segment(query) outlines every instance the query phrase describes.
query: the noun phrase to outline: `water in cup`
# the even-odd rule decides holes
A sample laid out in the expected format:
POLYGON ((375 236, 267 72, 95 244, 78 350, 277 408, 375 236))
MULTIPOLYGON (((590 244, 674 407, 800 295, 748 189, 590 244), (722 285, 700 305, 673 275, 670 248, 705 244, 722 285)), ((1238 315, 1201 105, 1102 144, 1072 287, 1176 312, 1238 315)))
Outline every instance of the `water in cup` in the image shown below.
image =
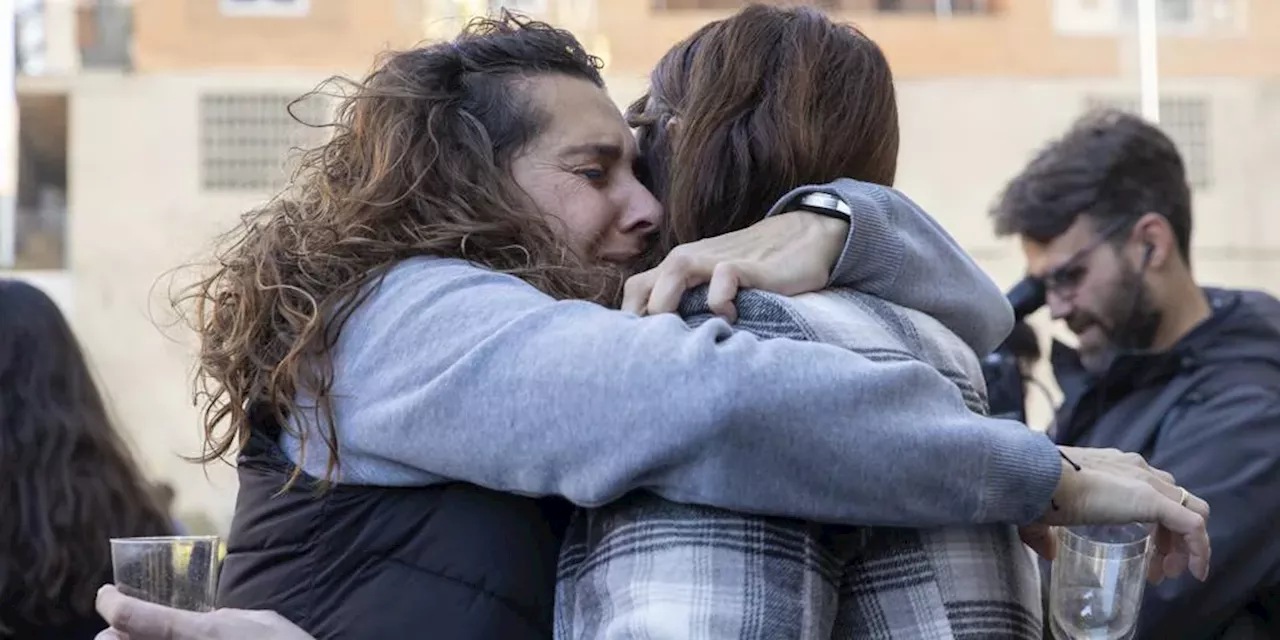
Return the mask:
POLYGON ((1059 546, 1051 571, 1049 615, 1054 636, 1058 640, 1124 640, 1134 633, 1143 595, 1150 547, 1150 529, 1146 525, 1132 524, 1062 528, 1058 530, 1059 546))
POLYGON ((1090 587, 1071 587, 1062 590, 1052 611, 1055 636, 1063 640, 1074 639, 1121 640, 1130 636, 1135 626, 1140 603, 1128 598, 1116 598, 1113 591, 1109 597, 1106 589, 1090 587))

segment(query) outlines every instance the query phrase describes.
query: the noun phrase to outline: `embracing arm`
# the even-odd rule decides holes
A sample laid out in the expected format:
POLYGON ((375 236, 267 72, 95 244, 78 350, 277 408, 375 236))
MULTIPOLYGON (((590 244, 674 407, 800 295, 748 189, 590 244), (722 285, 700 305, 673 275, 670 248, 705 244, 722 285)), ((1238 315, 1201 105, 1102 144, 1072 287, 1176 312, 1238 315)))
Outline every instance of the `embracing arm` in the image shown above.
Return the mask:
POLYGON ((846 178, 828 184, 803 186, 786 195, 775 204, 769 215, 786 212, 799 196, 813 192, 836 194, 852 208, 852 219, 844 249, 831 273, 830 284, 851 288, 930 315, 944 324, 980 355, 991 352, 1008 336, 1013 326, 1012 310, 1002 291, 944 229, 914 202, 896 189, 846 178))
POLYGON ((1014 424, 970 413, 956 388, 935 370, 919 362, 875 362, 834 346, 786 340, 761 340, 716 319, 692 330, 673 314, 641 318, 581 301, 554 301, 520 280, 454 261, 419 259, 397 267, 343 328, 334 389, 344 482, 411 485, 454 479, 524 495, 561 495, 584 507, 604 504, 634 489, 649 489, 669 499, 756 513, 857 524, 914 525, 1031 521, 1042 514, 1057 484, 1061 467, 1057 450, 1047 438, 1014 424), (870 421, 857 419, 868 413, 894 419, 870 421))

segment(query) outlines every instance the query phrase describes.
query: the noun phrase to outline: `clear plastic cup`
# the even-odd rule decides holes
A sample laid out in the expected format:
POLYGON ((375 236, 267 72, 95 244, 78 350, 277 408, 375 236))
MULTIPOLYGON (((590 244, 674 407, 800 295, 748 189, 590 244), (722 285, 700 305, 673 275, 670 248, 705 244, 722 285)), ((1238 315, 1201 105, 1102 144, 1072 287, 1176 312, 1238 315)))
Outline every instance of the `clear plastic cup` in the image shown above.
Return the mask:
POLYGON ((1050 611, 1053 633, 1057 640, 1121 640, 1133 637, 1145 587, 1151 540, 1151 527, 1141 524, 1103 525, 1063 528, 1058 529, 1059 543, 1057 555, 1052 565, 1050 591, 1050 611))
POLYGON ((189 611, 210 611, 214 609, 217 586, 220 540, 217 536, 174 536, 110 539, 111 545, 115 586, 124 594, 147 601, 189 611))

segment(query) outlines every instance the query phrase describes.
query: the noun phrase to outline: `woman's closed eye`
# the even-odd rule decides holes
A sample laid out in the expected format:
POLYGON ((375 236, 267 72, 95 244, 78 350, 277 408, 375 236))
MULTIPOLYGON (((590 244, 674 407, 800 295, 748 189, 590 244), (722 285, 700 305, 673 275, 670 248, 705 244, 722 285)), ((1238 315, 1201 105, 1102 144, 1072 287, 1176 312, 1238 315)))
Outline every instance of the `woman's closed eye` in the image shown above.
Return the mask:
POLYGON ((599 184, 606 182, 607 178, 607 173, 603 168, 596 166, 586 167, 575 170, 576 173, 591 182, 599 184))

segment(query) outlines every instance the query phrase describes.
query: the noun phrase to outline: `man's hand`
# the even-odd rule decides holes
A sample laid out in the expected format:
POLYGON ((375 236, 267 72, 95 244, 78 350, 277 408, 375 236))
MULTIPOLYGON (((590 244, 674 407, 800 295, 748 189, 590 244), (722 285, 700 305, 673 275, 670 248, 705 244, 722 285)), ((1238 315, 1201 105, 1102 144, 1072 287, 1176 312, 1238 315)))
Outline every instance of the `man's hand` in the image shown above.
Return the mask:
POLYGON ((772 216, 746 229, 676 247, 658 267, 631 277, 625 284, 622 309, 640 315, 649 315, 676 311, 682 296, 689 289, 709 283, 708 304, 712 311, 732 322, 737 316, 734 300, 740 288, 757 288, 784 295, 793 295, 820 290, 825 287, 847 240, 849 229, 849 222, 802 211, 772 216))
POLYGON ((1043 556, 1052 559, 1057 547, 1047 527, 1101 524, 1154 523, 1154 552, 1147 577, 1157 583, 1166 578, 1175 577, 1187 569, 1199 580, 1205 580, 1209 571, 1211 548, 1206 526, 1210 511, 1208 504, 1190 493, 1185 494, 1169 473, 1150 467, 1140 455, 1108 449, 1062 447, 1063 452, 1080 467, 1079 471, 1064 461, 1061 479, 1053 497, 1056 509, 1050 508, 1038 522, 1021 530, 1023 540, 1043 556))
POLYGON ((251 638, 261 640, 314 640, 314 638, 275 612, 221 609, 205 613, 189 612, 146 602, 121 594, 114 586, 108 585, 99 590, 96 602, 97 611, 111 627, 97 635, 95 640, 238 640, 251 638))

